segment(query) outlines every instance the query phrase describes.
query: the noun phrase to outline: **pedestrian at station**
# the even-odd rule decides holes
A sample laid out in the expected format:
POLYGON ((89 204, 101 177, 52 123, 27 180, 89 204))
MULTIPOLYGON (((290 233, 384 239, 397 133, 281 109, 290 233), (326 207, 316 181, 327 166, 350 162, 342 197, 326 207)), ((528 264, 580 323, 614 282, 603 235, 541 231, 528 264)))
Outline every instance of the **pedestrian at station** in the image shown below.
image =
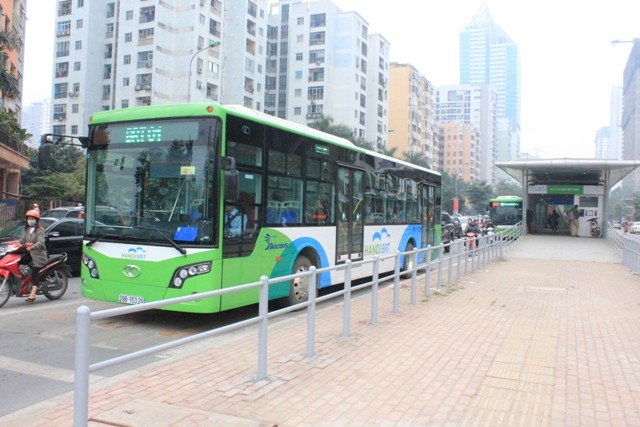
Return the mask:
POLYGON ((567 218, 569 222, 571 237, 578 237, 579 231, 579 219, 580 213, 578 209, 578 205, 574 205, 574 207, 567 212, 567 218))

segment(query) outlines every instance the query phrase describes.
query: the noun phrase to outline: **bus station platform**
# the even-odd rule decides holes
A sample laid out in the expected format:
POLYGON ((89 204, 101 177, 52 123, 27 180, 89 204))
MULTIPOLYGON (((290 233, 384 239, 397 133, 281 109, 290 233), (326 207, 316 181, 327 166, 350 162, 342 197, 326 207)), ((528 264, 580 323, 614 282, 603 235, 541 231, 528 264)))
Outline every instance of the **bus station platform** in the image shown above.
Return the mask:
MULTIPOLYGON (((342 338, 342 302, 332 302, 319 306, 314 358, 306 358, 306 319, 304 311, 291 313, 269 327, 268 379, 256 382, 257 358, 257 330, 253 326, 220 339, 214 338, 179 348, 168 359, 110 378, 90 382, 89 426, 465 426, 640 426, 640 279, 620 262, 606 240, 544 235, 526 235, 507 252, 504 259, 486 265, 482 270, 465 276, 411 305, 408 281, 403 282, 399 313, 392 312, 392 288, 380 289, 378 323, 370 324, 370 292, 352 301, 351 337, 342 338)), ((73 424, 73 393, 68 393, 0 419, 1 426, 69 426, 73 424)))

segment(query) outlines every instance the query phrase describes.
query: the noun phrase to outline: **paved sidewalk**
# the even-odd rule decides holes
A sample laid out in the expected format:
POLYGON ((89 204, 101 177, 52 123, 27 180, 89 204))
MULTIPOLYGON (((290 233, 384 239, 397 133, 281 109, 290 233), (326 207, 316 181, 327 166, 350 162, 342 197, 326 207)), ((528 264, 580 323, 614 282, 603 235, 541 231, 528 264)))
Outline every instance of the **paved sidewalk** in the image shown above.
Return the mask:
MULTIPOLYGON (((351 338, 342 339, 342 304, 325 305, 318 312, 316 357, 306 358, 306 318, 303 311, 277 321, 269 330, 268 380, 256 382, 257 360, 257 331, 253 328, 236 333, 221 344, 215 339, 185 347, 180 355, 113 378, 91 383, 89 409, 92 426, 382 426, 640 426, 640 280, 619 263, 603 239, 573 239, 563 236, 527 236, 500 260, 411 306, 409 287, 402 287, 400 313, 392 314, 392 288, 381 289, 378 325, 369 324, 371 301, 367 295, 352 302, 351 338)), ((72 426, 73 394, 66 394, 0 419, 1 426, 72 426)))

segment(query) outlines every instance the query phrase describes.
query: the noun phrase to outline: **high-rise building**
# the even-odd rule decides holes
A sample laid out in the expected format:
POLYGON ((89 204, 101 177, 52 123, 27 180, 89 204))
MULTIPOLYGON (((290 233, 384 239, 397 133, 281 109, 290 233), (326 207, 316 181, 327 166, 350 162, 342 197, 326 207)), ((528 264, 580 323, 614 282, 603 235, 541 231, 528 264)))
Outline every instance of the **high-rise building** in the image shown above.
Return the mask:
POLYGON ((477 148, 479 156, 479 170, 477 176, 480 181, 494 183, 494 166, 497 156, 497 122, 496 109, 497 97, 492 85, 486 84, 479 84, 467 85, 461 84, 441 86, 437 88, 435 108, 436 114, 436 121, 441 125, 448 123, 470 124, 478 133, 477 148))
POLYGON ((265 111, 270 114, 300 123, 307 124, 327 116, 333 119, 334 123, 348 126, 357 137, 373 145, 386 143, 388 63, 389 44, 382 36, 369 34, 367 21, 356 12, 343 12, 329 0, 308 1, 294 0, 281 0, 272 5, 269 17, 265 111), (371 117, 372 110, 376 114, 371 117))
MULTIPOLYGON (((634 39, 632 49, 626 64, 623 76, 623 90, 624 104, 621 125, 623 132, 623 160, 640 160, 640 39, 634 39)), ((640 191, 640 171, 636 170, 626 177, 623 181, 623 193, 627 198, 640 191)))
POLYGON ((607 158, 622 160, 623 156, 622 152, 624 139, 621 124, 622 120, 624 100, 623 99, 623 90, 621 85, 616 85, 612 88, 610 100, 610 121, 609 125, 610 131, 610 150, 607 158))
POLYGON ((41 134, 42 135, 50 132, 51 126, 51 99, 44 99, 44 100, 25 106, 21 113, 21 124, 32 136, 27 143, 31 148, 39 148, 41 134))
POLYGON ((262 108, 266 40, 267 0, 203 0, 187 3, 176 0, 153 2, 145 0, 73 0, 57 0, 54 72, 52 100, 54 134, 83 135, 89 116, 94 111, 154 104, 214 101, 241 104, 258 109, 262 108))
POLYGON ((595 147, 595 159, 610 159, 611 148, 610 129, 609 127, 603 127, 597 130, 594 143, 595 147))
POLYGON ((439 165, 438 135, 434 107, 434 87, 415 67, 409 64, 392 63, 390 68, 389 81, 389 124, 390 132, 388 138, 387 148, 396 149, 395 156, 402 159, 404 153, 416 154, 423 158, 431 168, 438 169, 439 165))
POLYGON ((486 4, 483 4, 470 23, 460 32, 460 84, 486 83, 493 85, 497 94, 496 115, 500 118, 507 118, 509 122, 508 135, 504 135, 498 137, 498 144, 506 144, 508 136, 508 146, 498 147, 496 161, 506 161, 516 159, 520 149, 520 116, 521 92, 520 76, 521 68, 518 47, 504 31, 497 25, 493 21, 486 4), (502 153, 508 157, 502 157, 502 153))

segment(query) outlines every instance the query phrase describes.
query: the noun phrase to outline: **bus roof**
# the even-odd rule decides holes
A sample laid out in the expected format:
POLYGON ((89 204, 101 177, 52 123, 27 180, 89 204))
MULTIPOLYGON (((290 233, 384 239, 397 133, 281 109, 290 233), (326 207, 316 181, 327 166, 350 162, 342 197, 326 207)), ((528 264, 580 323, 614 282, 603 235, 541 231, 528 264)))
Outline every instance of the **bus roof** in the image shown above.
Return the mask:
POLYGON ((522 197, 518 196, 498 196, 498 197, 490 199, 490 201, 521 201, 523 200, 522 197))
POLYGON ((213 102, 208 103, 167 104, 133 107, 95 112, 91 115, 90 125, 155 119, 185 117, 217 116, 230 113, 236 116, 252 120, 301 135, 324 141, 356 151, 369 154, 373 156, 391 161, 403 165, 441 176, 439 172, 357 146, 348 140, 334 135, 323 132, 305 125, 290 121, 239 105, 223 105, 213 102))

